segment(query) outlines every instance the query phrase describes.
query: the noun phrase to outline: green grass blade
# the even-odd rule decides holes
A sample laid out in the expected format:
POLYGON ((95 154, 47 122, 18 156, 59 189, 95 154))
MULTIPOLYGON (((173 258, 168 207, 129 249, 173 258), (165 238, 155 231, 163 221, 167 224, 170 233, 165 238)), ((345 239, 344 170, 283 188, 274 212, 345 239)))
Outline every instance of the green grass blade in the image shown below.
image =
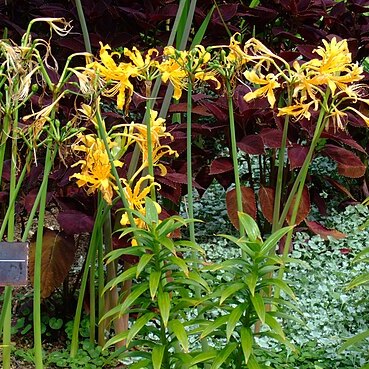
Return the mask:
POLYGON ((364 331, 350 338, 339 348, 338 353, 341 353, 349 347, 356 344, 369 337, 369 330, 364 331))
POLYGON ((203 38, 205 34, 210 21, 214 10, 215 8, 215 4, 210 10, 203 22, 196 33, 192 41, 190 48, 191 49, 195 46, 201 44, 203 38))

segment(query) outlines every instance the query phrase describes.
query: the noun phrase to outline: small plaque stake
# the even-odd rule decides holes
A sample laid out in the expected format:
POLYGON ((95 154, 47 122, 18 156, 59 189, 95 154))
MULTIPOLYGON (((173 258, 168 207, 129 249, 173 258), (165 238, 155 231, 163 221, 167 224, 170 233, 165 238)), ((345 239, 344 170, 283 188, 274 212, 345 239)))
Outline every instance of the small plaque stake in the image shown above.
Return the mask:
POLYGON ((28 273, 28 252, 29 244, 26 242, 0 242, 0 286, 22 286, 27 285, 28 273))

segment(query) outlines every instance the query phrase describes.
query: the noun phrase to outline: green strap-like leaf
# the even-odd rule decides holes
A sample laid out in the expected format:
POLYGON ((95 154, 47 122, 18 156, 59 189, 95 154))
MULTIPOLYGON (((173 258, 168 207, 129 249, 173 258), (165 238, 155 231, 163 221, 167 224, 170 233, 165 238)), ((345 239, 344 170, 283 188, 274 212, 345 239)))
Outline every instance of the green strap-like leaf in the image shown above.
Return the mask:
POLYGON ((152 270, 149 277, 149 283, 150 295, 152 299, 153 300, 154 300, 159 284, 161 277, 161 273, 160 271, 152 270))
POLYGON ((154 202, 151 198, 147 197, 145 199, 145 214, 149 224, 154 223, 158 224, 159 221, 158 216, 158 211, 154 202))
POLYGON ((262 240, 259 228, 256 222, 255 221, 249 214, 245 213, 240 213, 239 211, 238 216, 239 214, 239 219, 242 225, 245 230, 248 237, 252 242, 261 242, 262 240))
POLYGON ((241 344, 245 359, 245 363, 248 364, 249 359, 253 351, 253 335, 251 329, 247 327, 242 327, 241 330, 240 334, 241 338, 241 344))
POLYGON ((143 271, 146 266, 150 261, 154 255, 152 254, 144 254, 140 259, 137 265, 136 276, 137 279, 142 271, 143 271))
POLYGON ((150 363, 151 363, 151 360, 147 359, 142 359, 144 360, 140 360, 140 361, 130 365, 130 369, 146 369, 148 368, 150 363))
POLYGON ((123 283, 124 281, 133 279, 135 277, 136 273, 137 266, 133 266, 131 267, 115 278, 109 281, 103 290, 103 293, 106 293, 106 291, 113 288, 119 284, 123 283))
POLYGON ((266 313, 265 318, 265 322, 275 334, 279 335, 282 339, 283 340, 285 340, 285 334, 284 334, 282 326, 279 323, 270 313, 266 313))
POLYGON ((159 239, 159 242, 166 248, 174 255, 176 255, 176 251, 174 241, 170 238, 166 237, 168 236, 164 236, 159 239))
POLYGON ((252 296, 254 296, 255 292, 255 288, 258 280, 258 276, 257 272, 253 270, 253 271, 245 276, 244 280, 248 287, 252 296))
POLYGON ((103 350, 104 350, 113 345, 114 345, 119 342, 126 339, 128 334, 128 332, 127 331, 123 331, 113 337, 107 341, 103 348, 103 350))
POLYGON ((217 356, 217 352, 214 350, 210 350, 201 353, 195 356, 192 360, 189 365, 190 368, 199 363, 207 362, 208 361, 213 359, 217 356))
POLYGON ((187 333, 183 325, 178 319, 174 319, 169 322, 168 327, 174 334, 177 338, 185 353, 189 353, 189 343, 187 333))
POLYGON ((361 285, 369 283, 369 273, 363 273, 355 278, 347 285, 346 289, 348 290, 356 287, 361 285))
POLYGON ((153 348, 152 355, 152 359, 153 369, 161 369, 162 367, 162 363, 165 351, 165 346, 157 345, 153 348))
POLYGON ((128 346, 131 341, 140 331, 151 319, 155 317, 155 313, 150 312, 145 314, 136 320, 128 332, 126 345, 128 346))
POLYGON ((210 369, 218 369, 225 361, 229 356, 236 348, 238 344, 236 342, 232 342, 232 343, 227 344, 224 349, 221 350, 215 358, 210 369))
POLYGON ((251 294, 250 298, 255 310, 255 311, 257 314, 262 323, 264 323, 266 318, 265 305, 265 303, 262 296, 259 294, 255 294, 253 297, 251 294))
POLYGON ((247 368, 250 369, 261 369, 261 368, 256 359, 254 356, 255 355, 251 355, 248 361, 247 368))
POLYGON ((276 248, 277 244, 281 238, 291 230, 293 229, 293 226, 288 226, 290 227, 285 227, 276 231, 277 232, 272 233, 264 243, 261 249, 260 254, 262 255, 266 255, 276 248))
POLYGON ((364 331, 352 337, 345 341, 345 343, 339 348, 338 353, 341 353, 349 347, 356 344, 369 337, 369 330, 364 331))
POLYGON ((203 38, 205 34, 209 23, 213 13, 215 6, 213 6, 210 10, 206 17, 196 33, 191 44, 190 49, 190 50, 195 46, 201 44, 203 38))
POLYGON ((187 265, 184 259, 177 257, 172 256, 168 258, 171 262, 179 267, 188 278, 189 272, 189 270, 187 265))
POLYGON ((200 339, 202 339, 215 330, 219 327, 227 323, 228 319, 228 314, 227 316, 223 316, 219 317, 214 321, 209 324, 203 331, 201 334, 200 339))
POLYGON ((163 322, 163 323, 166 328, 168 323, 170 312, 170 303, 171 301, 170 296, 168 292, 162 292, 158 293, 158 305, 163 322))
POLYGON ((274 285, 278 287, 278 288, 282 290, 289 296, 293 299, 294 299, 295 301, 296 297, 292 289, 288 286, 286 282, 278 278, 273 278, 271 279, 265 279, 262 284, 266 286, 274 285))
POLYGON ((240 320, 240 318, 245 310, 247 306, 246 304, 241 304, 232 310, 232 311, 229 315, 228 321, 227 322, 226 331, 227 341, 229 341, 232 334, 237 324, 240 320))
POLYGON ((234 294, 238 291, 245 288, 245 284, 243 283, 235 283, 227 287, 223 290, 221 294, 219 303, 220 305, 230 296, 234 294))
POLYGON ((102 317, 100 321, 104 321, 103 320, 116 315, 121 315, 125 314, 130 306, 134 304, 134 303, 148 288, 148 282, 147 284, 146 282, 139 285, 135 286, 134 290, 131 292, 123 302, 123 303, 115 307, 109 311, 102 317))

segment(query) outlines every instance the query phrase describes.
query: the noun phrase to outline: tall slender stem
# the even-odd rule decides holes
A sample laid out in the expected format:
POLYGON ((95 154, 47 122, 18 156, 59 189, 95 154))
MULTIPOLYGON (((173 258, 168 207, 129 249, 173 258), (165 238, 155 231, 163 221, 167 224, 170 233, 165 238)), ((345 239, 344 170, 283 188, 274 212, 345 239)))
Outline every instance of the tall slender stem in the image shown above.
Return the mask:
POLYGON ((41 285, 42 251, 43 237, 45 213, 47 194, 47 189, 48 179, 52 166, 52 151, 57 149, 53 148, 53 143, 51 139, 47 146, 45 161, 44 176, 43 175, 42 188, 43 190, 41 194, 37 230, 35 251, 34 272, 34 290, 33 309, 34 331, 35 369, 43 369, 42 344, 42 335, 41 328, 42 324, 41 319, 41 285))
MULTIPOLYGON (((290 224, 294 224, 297 216, 301 200, 303 190, 311 161, 319 139, 324 129, 326 122, 327 102, 330 95, 330 90, 328 89, 325 94, 319 115, 311 144, 307 155, 296 179, 288 200, 284 208, 279 224, 283 225, 284 220, 283 216, 286 216, 295 196, 295 199, 293 209, 290 221, 290 224)), ((283 254, 284 260, 288 255, 288 254, 292 239, 293 229, 287 235, 284 247, 283 254)), ((278 271, 278 278, 283 278, 284 270, 284 265, 282 265, 278 271)), ((274 297, 279 299, 280 289, 276 288, 274 297)))
MULTIPOLYGON (((233 166, 235 181, 235 185, 237 208, 238 212, 243 212, 242 195, 240 179, 238 161, 237 143, 236 138, 236 133, 234 115, 233 102, 232 89, 229 80, 226 80, 227 96, 228 109, 230 129, 231 149, 232 158, 233 166)), ((245 235, 245 231, 240 222, 239 224, 239 228, 241 236, 245 235)))
POLYGON ((72 358, 76 356, 78 350, 79 342, 79 328, 81 319, 84 297, 86 289, 89 272, 91 264, 94 262, 94 255, 96 255, 96 246, 97 236, 101 226, 105 218, 106 214, 106 210, 108 206, 105 201, 101 201, 99 204, 96 214, 97 214, 92 232, 88 250, 86 258, 85 268, 83 272, 76 310, 73 327, 71 343, 71 348, 70 355, 72 358))
MULTIPOLYGON (((12 127, 11 151, 10 161, 11 159, 11 164, 9 190, 10 199, 15 198, 16 184, 17 167, 18 139, 17 135, 18 117, 18 113, 16 109, 13 114, 12 118, 9 117, 8 128, 12 127)), ((12 291, 12 287, 7 287, 9 299, 5 308, 5 314, 3 332, 3 342, 4 346, 3 355, 3 369, 9 369, 11 364, 11 309, 12 291)), ((14 241, 15 227, 15 201, 9 201, 9 216, 7 224, 7 241, 10 242, 14 241)))
MULTIPOLYGON (((282 140, 281 146, 279 150, 278 157, 278 171, 277 175, 275 195, 274 199, 273 216, 272 229, 272 233, 278 229, 278 223, 280 212, 282 194, 283 182, 283 178, 285 158, 285 154, 287 141, 287 137, 289 124, 289 117, 287 114, 285 117, 283 129, 282 140)), ((290 98, 289 96, 287 106, 291 105, 290 98)))
POLYGON ((78 16, 82 31, 84 42, 85 48, 87 52, 91 53, 92 51, 89 35, 89 34, 85 18, 83 8, 81 1, 82 0, 76 0, 76 4, 78 16))
MULTIPOLYGON (((149 98, 146 102, 146 107, 145 122, 147 129, 147 150, 148 170, 148 174, 151 176, 150 183, 154 183, 154 178, 153 153, 152 133, 151 120, 151 113, 150 115, 151 107, 151 101, 149 98)), ((150 191, 151 199, 156 202, 156 195, 155 186, 151 186, 150 191)))
MULTIPOLYGON (((190 219, 194 219, 193 194, 193 189, 192 166, 192 83, 190 80, 188 83, 187 106, 187 130, 186 147, 187 153, 186 151, 187 167, 187 180, 188 202, 188 216, 190 219)), ((190 240, 195 243, 195 230, 194 223, 190 222, 189 226, 190 236, 190 240)))

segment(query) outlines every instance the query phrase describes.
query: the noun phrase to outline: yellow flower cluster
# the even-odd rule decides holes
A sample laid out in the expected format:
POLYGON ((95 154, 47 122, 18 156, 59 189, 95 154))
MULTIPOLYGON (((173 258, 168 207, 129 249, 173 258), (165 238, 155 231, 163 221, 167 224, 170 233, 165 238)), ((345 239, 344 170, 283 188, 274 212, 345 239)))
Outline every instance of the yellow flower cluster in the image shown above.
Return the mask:
POLYGON ((343 122, 347 115, 344 111, 351 110, 362 117, 369 126, 369 119, 351 105, 358 101, 369 102, 361 98, 357 92, 358 88, 357 82, 363 78, 363 69, 357 64, 353 63, 346 40, 338 41, 334 38, 329 42, 323 39, 323 46, 313 51, 319 56, 306 62, 295 61, 292 66, 285 60, 275 54, 267 48, 259 41, 251 38, 244 46, 244 59, 248 59, 253 64, 253 68, 244 72, 245 79, 253 85, 258 87, 246 94, 244 98, 246 102, 261 97, 266 97, 272 108, 276 103, 276 92, 286 91, 286 95, 291 97, 291 103, 286 106, 278 107, 278 116, 288 115, 297 120, 304 118, 310 119, 312 111, 317 111, 322 108, 326 111, 335 128, 344 129, 343 122), (322 106, 325 97, 330 99, 328 104, 322 106))
MULTIPOLYGON (((84 135, 80 134, 77 141, 73 146, 73 151, 80 151, 85 153, 84 158, 73 165, 74 166, 81 165, 81 172, 71 176, 71 178, 76 178, 78 187, 87 187, 87 194, 94 194, 97 190, 101 192, 105 201, 111 205, 114 193, 117 189, 117 185, 114 177, 111 173, 111 164, 103 141, 95 135, 84 135)), ((124 185, 125 196, 131 210, 136 210, 145 216, 145 197, 149 195, 152 186, 159 186, 150 175, 138 177, 148 165, 147 126, 143 124, 132 123, 118 136, 113 140, 108 136, 109 149, 112 154, 119 151, 117 146, 124 141, 125 146, 123 152, 125 152, 130 144, 135 142, 139 145, 142 155, 142 165, 136 171, 130 180, 120 179, 124 185)), ((173 137, 166 131, 165 120, 157 117, 158 113, 151 109, 150 114, 151 135, 153 158, 153 165, 159 167, 162 175, 166 175, 166 167, 158 161, 165 155, 178 155, 175 151, 171 149, 169 145, 161 145, 160 139, 166 137, 173 137)), ((97 118, 93 113, 91 107, 83 104, 83 108, 79 110, 82 115, 89 118, 97 126, 97 118)), ((126 212, 122 214, 121 224, 125 226, 129 223, 129 218, 126 212)), ((144 228, 146 224, 139 218, 134 218, 137 227, 144 228)), ((119 160, 114 160, 113 164, 119 168, 124 164, 119 160)), ((161 211, 159 204, 155 203, 159 214, 161 211)))
MULTIPOLYGON (((357 84, 363 77, 363 69, 357 64, 353 63, 346 40, 338 41, 335 37, 329 42, 324 40, 323 45, 315 50, 317 57, 305 62, 296 59, 292 64, 270 50, 262 43, 253 37, 242 46, 235 36, 231 37, 230 44, 222 49, 216 56, 212 56, 203 46, 199 45, 188 51, 180 51, 170 46, 165 48, 161 56, 155 48, 142 55, 135 47, 131 50, 124 49, 123 53, 112 52, 108 45, 101 45, 100 60, 87 65, 86 73, 98 75, 104 96, 117 97, 117 108, 127 109, 134 92, 134 79, 147 82, 159 76, 165 82, 170 82, 174 87, 173 98, 180 99, 183 91, 190 85, 202 81, 213 81, 218 90, 221 86, 218 75, 230 83, 243 76, 251 90, 243 97, 246 102, 259 98, 266 98, 271 108, 277 109, 278 116, 290 116, 296 121, 304 118, 311 119, 312 113, 322 108, 335 128, 344 129, 348 109, 359 115, 369 126, 369 118, 355 108, 354 104, 358 102, 369 104, 369 99, 363 99, 360 94, 363 85, 357 84), (123 56, 127 59, 123 62, 116 62, 123 56)), ((129 182, 121 178, 130 208, 145 214, 144 201, 153 186, 157 185, 150 176, 142 175, 144 169, 148 167, 148 132, 150 127, 151 141, 152 164, 160 169, 162 175, 166 175, 166 168, 159 160, 164 156, 177 154, 169 145, 161 145, 161 138, 172 137, 166 130, 164 118, 159 118, 156 111, 150 109, 150 122, 146 124, 133 123, 124 125, 124 132, 119 133, 127 146, 136 141, 141 150, 142 163, 129 182)), ((79 186, 87 186, 90 194, 100 189, 105 200, 110 204, 116 184, 111 173, 111 164, 102 141, 94 135, 80 136, 74 149, 85 152, 86 157, 74 165, 81 165, 81 173, 74 175, 79 186)), ((125 212, 121 220, 122 225, 128 225, 128 216, 125 212)), ((110 148, 114 151, 115 141, 109 140, 110 148)), ((86 116, 90 111, 85 105, 83 109, 86 116)), ((136 220, 137 226, 144 227, 140 220, 136 220)), ((122 166, 121 162, 117 160, 113 165, 122 166)), ((159 213, 161 208, 157 205, 159 213)), ((96 126, 96 121, 91 119, 96 126)))
MULTIPOLYGON (((85 156, 83 160, 80 160, 72 166, 81 165, 81 172, 71 176, 71 178, 77 178, 77 185, 80 187, 87 187, 87 194, 91 194, 98 190, 102 193, 104 199, 108 204, 112 204, 113 190, 117 188, 114 182, 114 178, 111 172, 111 164, 103 141, 94 135, 85 135, 79 134, 77 142, 73 146, 73 150, 85 152, 85 156)), ((114 165, 120 168, 123 164, 120 160, 115 160, 114 165)), ((115 146, 111 142, 110 147, 115 146)))
POLYGON ((132 50, 124 49, 123 53, 131 62, 115 62, 114 57, 120 58, 122 56, 117 52, 110 52, 110 46, 101 44, 100 55, 100 61, 96 61, 87 65, 87 70, 97 72, 104 83, 110 85, 104 90, 103 94, 108 97, 112 97, 117 96, 117 108, 127 110, 134 91, 134 87, 132 81, 133 77, 139 80, 151 81, 160 75, 162 79, 165 83, 170 81, 174 88, 173 98, 178 99, 182 96, 182 90, 187 88, 189 79, 193 82, 200 81, 207 81, 211 80, 216 82, 218 89, 220 86, 219 82, 215 77, 215 73, 208 70, 207 65, 211 57, 209 52, 207 52, 203 46, 199 45, 190 51, 179 51, 170 46, 166 47, 164 50, 161 63, 158 60, 158 51, 155 49, 150 49, 146 54, 144 58, 135 46, 132 50))

